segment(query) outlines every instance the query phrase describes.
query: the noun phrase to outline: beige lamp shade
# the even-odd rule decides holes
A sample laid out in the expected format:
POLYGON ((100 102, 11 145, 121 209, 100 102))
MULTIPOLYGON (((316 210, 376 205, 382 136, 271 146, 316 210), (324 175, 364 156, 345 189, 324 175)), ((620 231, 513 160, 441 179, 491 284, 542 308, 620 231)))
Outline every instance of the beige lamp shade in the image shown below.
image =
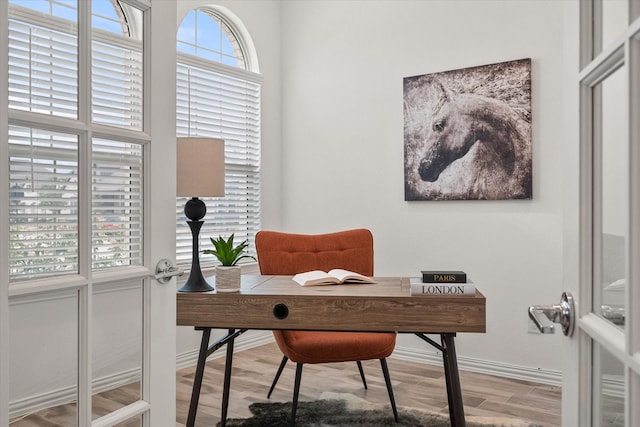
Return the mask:
POLYGON ((179 137, 177 141, 177 197, 217 197, 224 196, 225 173, 224 156, 224 141, 220 139, 196 137, 179 137))

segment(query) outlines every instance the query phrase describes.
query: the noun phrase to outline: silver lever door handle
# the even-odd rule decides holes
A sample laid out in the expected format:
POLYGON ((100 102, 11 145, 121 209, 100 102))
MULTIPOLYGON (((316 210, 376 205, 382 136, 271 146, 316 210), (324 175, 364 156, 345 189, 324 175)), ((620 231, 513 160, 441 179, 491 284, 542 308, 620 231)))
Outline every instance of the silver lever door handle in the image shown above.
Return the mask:
POLYGON ((175 267, 171 261, 167 259, 161 259, 156 266, 155 275, 150 276, 152 277, 162 284, 166 284, 170 281, 172 277, 177 276, 182 276, 185 272, 180 268, 175 267))
POLYGON ((544 334, 555 334, 555 328, 554 324, 556 317, 556 313, 560 310, 560 306, 530 306, 528 311, 529 313, 529 317, 534 323, 540 332, 544 334))
POLYGON ((541 333, 546 334, 551 334, 555 333, 555 327, 554 323, 559 323, 562 327, 563 334, 570 337, 573 333, 575 320, 574 300, 570 293, 564 292, 562 295, 560 304, 556 305, 540 306, 529 306, 528 313, 530 318, 541 333))

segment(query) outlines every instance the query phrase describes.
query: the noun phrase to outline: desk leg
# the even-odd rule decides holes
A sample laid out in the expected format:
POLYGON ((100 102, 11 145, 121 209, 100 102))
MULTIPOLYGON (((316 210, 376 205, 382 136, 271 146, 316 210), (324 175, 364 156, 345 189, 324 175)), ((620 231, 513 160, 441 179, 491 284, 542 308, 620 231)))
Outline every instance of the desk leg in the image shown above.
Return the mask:
POLYGON ((195 374, 187 421, 186 426, 189 427, 194 427, 199 398, 207 356, 208 346, 211 332, 211 328, 203 328, 203 332, 195 374))
POLYGON ((462 396, 454 341, 455 333, 443 333, 441 336, 442 345, 444 349, 443 354, 443 358, 450 417, 452 427, 465 427, 465 422, 464 409, 462 396))
MULTIPOLYGON (((228 407, 230 386, 231 373, 232 369, 233 352, 234 344, 234 337, 227 342, 225 369, 223 391, 223 395, 220 426, 225 427, 226 425, 228 407)), ((230 328, 227 335, 232 336, 236 330, 230 328)))

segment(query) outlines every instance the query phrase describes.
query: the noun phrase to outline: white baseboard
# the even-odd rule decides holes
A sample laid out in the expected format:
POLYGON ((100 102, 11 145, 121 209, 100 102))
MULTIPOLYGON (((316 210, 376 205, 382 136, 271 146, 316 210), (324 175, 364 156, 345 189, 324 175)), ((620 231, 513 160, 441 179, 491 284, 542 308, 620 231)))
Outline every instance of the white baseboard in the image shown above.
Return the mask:
MULTIPOLYGON (((467 357, 459 355, 457 359, 459 369, 468 371, 557 386, 561 386, 562 380, 562 372, 514 365, 467 357)), ((50 407, 65 404, 76 400, 77 392, 76 387, 66 387, 11 402, 9 406, 9 418, 14 418, 50 407)), ((408 347, 396 346, 391 357, 403 360, 439 366, 442 366, 442 354, 436 350, 428 351, 408 347)), ((139 380, 141 374, 137 368, 117 374, 101 378, 93 382, 93 391, 97 393, 128 383, 139 380)), ((273 342, 273 336, 270 331, 250 331, 238 338, 235 343, 235 351, 241 351, 273 342)), ((194 365, 197 361, 198 349, 177 355, 176 362, 177 369, 194 365)), ((209 359, 225 356, 224 350, 211 355, 209 359)))
MULTIPOLYGON (((458 355, 457 360, 459 369, 479 373, 557 386, 562 386, 562 372, 502 363, 462 356, 458 355)), ((442 366, 442 354, 436 350, 422 348, 418 349, 410 347, 396 346, 391 357, 403 360, 439 366, 442 366)), ((273 337, 270 331, 252 331, 236 340, 235 349, 240 351, 273 342, 273 337)), ((178 356, 178 368, 196 364, 198 349, 178 356)), ((213 358, 225 356, 223 351, 219 354, 210 356, 213 358)))
MULTIPOLYGON (((509 364, 457 355, 458 369, 479 373, 539 383, 552 385, 560 387, 562 383, 562 372, 509 364)), ((439 366, 442 366, 442 353, 436 350, 428 350, 418 349, 407 347, 396 346, 394 351, 391 357, 403 360, 439 366)))
MULTIPOLYGON (((72 403, 77 401, 77 386, 67 386, 14 401, 9 403, 9 418, 11 419, 52 407, 72 403)), ((117 374, 102 377, 93 381, 92 386, 93 393, 98 393, 112 389, 116 387, 132 383, 140 380, 140 369, 136 368, 121 372, 117 374)))
MULTIPOLYGON (((241 351, 267 344, 274 341, 273 334, 269 331, 249 331, 237 338, 234 344, 234 352, 241 351)), ((176 364, 178 369, 197 364, 199 349, 194 349, 194 350, 177 355, 177 359, 176 364)), ((208 357, 209 360, 224 357, 226 353, 223 351, 218 351, 208 357)))
MULTIPOLYGON (((9 402, 9 415, 11 419, 29 414, 48 408, 74 402, 77 400, 77 390, 75 386, 68 386, 9 402)), ((92 392, 97 393, 115 388, 122 385, 140 380, 140 369, 133 369, 116 374, 99 378, 92 383, 92 392)), ((241 351, 273 342, 273 336, 270 331, 250 331, 235 340, 235 351, 241 351)), ((178 369, 196 364, 198 355, 198 349, 177 355, 176 368, 178 369)), ((213 359, 226 356, 223 350, 210 355, 209 359, 213 359)))

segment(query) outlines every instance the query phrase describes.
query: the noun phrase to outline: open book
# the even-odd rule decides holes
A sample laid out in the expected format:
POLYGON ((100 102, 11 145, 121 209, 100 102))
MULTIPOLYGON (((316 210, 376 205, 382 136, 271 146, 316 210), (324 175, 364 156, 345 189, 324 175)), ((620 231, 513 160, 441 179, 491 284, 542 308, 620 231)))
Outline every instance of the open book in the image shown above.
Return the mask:
POLYGON ((327 272, 317 270, 296 274, 293 278, 293 280, 302 286, 327 285, 347 283, 358 283, 362 284, 367 283, 376 283, 372 278, 351 271, 339 269, 334 269, 327 272))

